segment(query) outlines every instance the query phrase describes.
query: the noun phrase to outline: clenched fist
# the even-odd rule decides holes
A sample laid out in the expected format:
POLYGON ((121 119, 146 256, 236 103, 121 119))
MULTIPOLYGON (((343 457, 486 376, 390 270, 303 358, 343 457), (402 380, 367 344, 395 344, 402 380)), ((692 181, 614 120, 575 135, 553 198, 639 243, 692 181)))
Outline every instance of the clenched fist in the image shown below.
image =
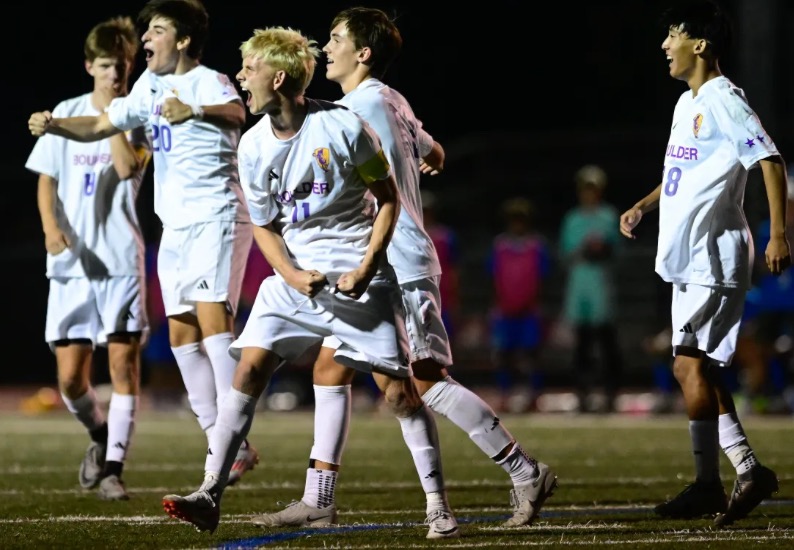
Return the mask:
POLYGON ((43 112, 36 112, 31 115, 28 122, 30 131, 33 136, 41 136, 46 133, 52 120, 52 113, 48 110, 43 112))

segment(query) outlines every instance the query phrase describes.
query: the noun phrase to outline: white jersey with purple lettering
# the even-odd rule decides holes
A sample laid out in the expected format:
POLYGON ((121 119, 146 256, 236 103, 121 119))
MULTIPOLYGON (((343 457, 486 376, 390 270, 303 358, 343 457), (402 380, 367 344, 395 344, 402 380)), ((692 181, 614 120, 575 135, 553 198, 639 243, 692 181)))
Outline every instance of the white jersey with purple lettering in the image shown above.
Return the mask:
POLYGON ((423 128, 406 99, 400 93, 373 77, 364 81, 337 102, 348 107, 364 118, 379 137, 385 154, 392 168, 401 195, 401 211, 387 254, 401 284, 442 274, 437 252, 431 238, 424 229, 420 191, 420 174, 419 165, 422 158, 431 152, 434 140, 423 128))
POLYGON ((376 135, 361 117, 344 107, 330 102, 306 98, 308 113, 298 133, 290 139, 282 140, 274 136, 269 116, 265 116, 242 136, 239 149, 240 175, 253 223, 261 227, 271 223, 281 231, 290 255, 299 269, 315 269, 326 275, 332 284, 343 274, 359 267, 369 243, 376 208, 365 183, 385 179, 389 173, 389 165, 382 152, 376 135))
POLYGON ((656 271, 665 281, 713 286, 747 288, 750 283, 753 249, 752 239, 743 208, 745 188, 749 170, 760 160, 778 154, 777 149, 748 103, 743 92, 726 77, 717 77, 702 85, 695 98, 689 89, 681 95, 674 111, 672 129, 666 152, 660 201, 658 249, 656 259, 656 271))
POLYGON ((139 77, 128 96, 114 100, 107 110, 111 123, 119 129, 128 129, 147 124, 152 130, 155 193, 154 204, 155 211, 164 225, 175 229, 209 221, 249 221, 247 210, 239 182, 237 159, 237 148, 241 130, 237 128, 223 128, 209 122, 193 118, 178 124, 170 124, 161 114, 162 105, 167 98, 176 97, 185 104, 207 106, 242 100, 227 76, 201 65, 184 74, 156 75, 147 70, 139 77))
MULTIPOLYGON (((119 181, 112 161, 110 139, 85 143, 47 134, 37 140, 25 166, 35 173, 50 176, 57 181, 57 201, 55 213, 59 226, 72 241, 72 246, 57 255, 47 254, 47 277, 77 277, 104 278, 112 276, 142 276, 144 272, 144 244, 136 210, 136 200, 143 177, 143 170, 132 178, 119 181)), ((101 113, 91 104, 91 92, 60 102, 53 111, 53 117, 96 116, 101 113)), ((143 127, 127 132, 127 137, 140 155, 148 160, 151 148, 143 127)))

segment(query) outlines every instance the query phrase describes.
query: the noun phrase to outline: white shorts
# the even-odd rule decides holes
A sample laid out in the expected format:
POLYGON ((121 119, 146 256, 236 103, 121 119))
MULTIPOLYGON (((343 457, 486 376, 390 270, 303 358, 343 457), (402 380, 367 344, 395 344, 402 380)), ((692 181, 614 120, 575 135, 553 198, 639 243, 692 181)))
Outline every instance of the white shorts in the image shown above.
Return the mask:
POLYGON ((324 290, 312 299, 301 294, 276 276, 270 276, 262 282, 247 322, 238 339, 229 347, 229 353, 236 359, 240 358, 242 348, 255 347, 270 350, 286 361, 296 361, 310 346, 334 334, 342 344, 336 350, 335 359, 345 366, 365 372, 377 371, 403 378, 410 376, 410 368, 399 344, 396 326, 401 312, 398 286, 393 284, 372 284, 360 299, 356 300, 324 290))
MULTIPOLYGON (((410 358, 411 363, 424 359, 430 358, 444 367, 449 367, 453 364, 452 353, 447 332, 442 320, 439 284, 440 277, 434 276, 406 283, 400 285, 403 308, 404 322, 398 329, 398 334, 402 347, 410 358)), ((323 347, 338 349, 340 341, 332 336, 323 340, 323 347)))
POLYGON ((247 259, 252 245, 253 234, 251 224, 227 221, 213 221, 175 229, 163 227, 158 256, 158 273, 166 316, 172 316, 185 313, 196 314, 196 302, 225 302, 230 313, 234 316, 237 310, 247 259))
POLYGON ((62 340, 86 339, 91 341, 94 346, 107 344, 107 336, 115 333, 140 332, 142 344, 148 340, 149 327, 145 304, 145 285, 143 277, 129 276, 118 276, 101 279, 75 278, 54 278, 50 280, 45 332, 45 340, 53 350, 55 341, 62 340))
POLYGON ((730 364, 735 353, 738 334, 746 297, 746 290, 735 288, 722 288, 688 284, 673 284, 672 307, 672 343, 674 351, 676 346, 686 346, 704 351, 708 357, 722 367, 730 364))

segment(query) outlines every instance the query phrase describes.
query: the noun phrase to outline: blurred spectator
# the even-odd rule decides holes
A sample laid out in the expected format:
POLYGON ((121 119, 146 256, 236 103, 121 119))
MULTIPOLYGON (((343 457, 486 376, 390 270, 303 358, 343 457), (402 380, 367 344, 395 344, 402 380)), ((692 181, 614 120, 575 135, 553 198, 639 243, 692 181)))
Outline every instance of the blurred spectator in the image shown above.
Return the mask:
POLYGON ((619 239, 619 213, 615 207, 603 201, 603 195, 607 182, 607 175, 601 167, 594 165, 585 165, 576 172, 574 178, 579 204, 569 210, 563 218, 560 234, 560 253, 568 272, 564 298, 564 318, 573 329, 575 340, 574 346, 573 367, 577 379, 580 411, 612 410, 622 374, 622 359, 614 324, 616 296, 612 276, 619 239), (596 398, 592 391, 596 385, 602 386, 606 394, 606 402, 602 405, 592 402, 596 398), (594 374, 593 364, 600 363, 600 376, 594 374), (600 353, 597 360, 593 352, 597 349, 600 353))
POLYGON ((539 297, 543 279, 550 271, 550 258, 548 245, 545 239, 534 230, 532 202, 517 196, 506 201, 502 208, 506 231, 497 235, 493 241, 489 265, 494 284, 494 300, 491 313, 491 329, 493 360, 496 370, 502 410, 513 412, 530 410, 542 389, 543 381, 537 362, 543 339, 543 326, 539 306, 539 297))
POLYGON ((460 312, 459 303, 459 253, 457 235, 453 229, 439 220, 436 195, 424 189, 421 194, 424 227, 431 239, 436 249, 442 270, 440 287, 442 318, 451 343, 454 343, 455 331, 460 312))
MULTIPOLYGON (((753 285, 747 295, 744 314, 737 343, 736 360, 741 370, 739 383, 744 401, 744 412, 780 412, 781 408, 794 412, 794 399, 790 398, 788 404, 781 402, 786 389, 792 382, 791 364, 794 339, 794 274, 790 269, 777 276, 771 274, 764 257, 769 238, 770 222, 768 218, 759 223, 754 234, 754 246, 755 252, 753 285)), ((794 163, 787 166, 788 176, 787 237, 790 243, 794 243, 794 163)), ((790 397, 793 392, 790 388, 786 394, 790 397)))

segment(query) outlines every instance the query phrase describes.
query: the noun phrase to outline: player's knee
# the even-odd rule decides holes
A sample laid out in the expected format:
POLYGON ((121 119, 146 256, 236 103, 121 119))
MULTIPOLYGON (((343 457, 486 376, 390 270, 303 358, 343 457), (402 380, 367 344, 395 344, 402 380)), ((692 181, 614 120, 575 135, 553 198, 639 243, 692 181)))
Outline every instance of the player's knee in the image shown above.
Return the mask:
POLYGON ((410 379, 391 379, 383 390, 384 400, 394 415, 398 417, 403 418, 410 416, 415 413, 418 408, 422 406, 422 402, 417 393, 410 379))
POLYGON ((328 386, 342 386, 351 384, 355 373, 350 369, 338 363, 331 358, 330 359, 319 356, 313 367, 313 383, 317 385, 328 386))

